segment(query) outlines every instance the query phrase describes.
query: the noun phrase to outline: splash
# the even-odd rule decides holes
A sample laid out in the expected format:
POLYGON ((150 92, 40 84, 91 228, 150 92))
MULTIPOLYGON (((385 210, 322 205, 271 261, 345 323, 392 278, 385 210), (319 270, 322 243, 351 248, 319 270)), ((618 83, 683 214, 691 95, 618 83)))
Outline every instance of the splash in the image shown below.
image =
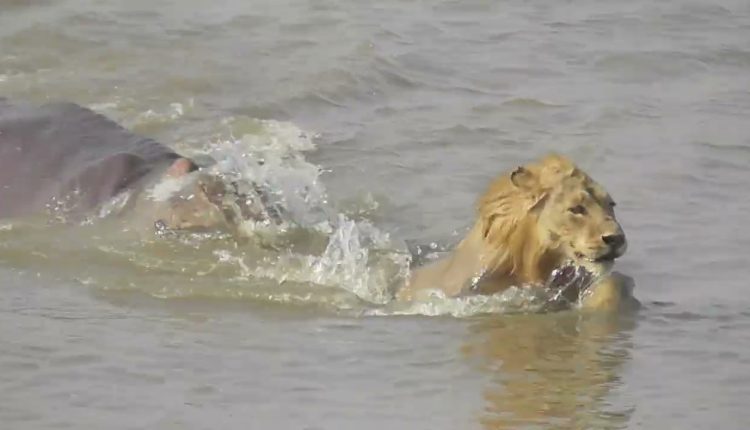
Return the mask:
POLYGON ((392 300, 394 290, 399 287, 395 283, 402 283, 408 275, 409 256, 406 252, 393 250, 389 236, 365 221, 355 222, 339 213, 338 226, 331 236, 323 255, 313 263, 313 281, 319 283, 337 283, 344 286, 356 296, 371 303, 384 304, 392 300), (377 259, 377 253, 384 258, 377 259))
POLYGON ((264 203, 264 207, 275 212, 282 221, 278 223, 243 221, 240 231, 269 251, 260 259, 253 261, 231 251, 223 251, 220 257, 220 264, 234 264, 241 268, 239 276, 250 282, 255 279, 269 279, 278 282, 280 294, 284 294, 284 285, 289 283, 306 284, 312 293, 324 293, 336 288, 348 293, 364 304, 386 304, 392 299, 394 288, 405 281, 410 259, 405 247, 364 219, 356 221, 333 209, 321 178, 322 170, 304 158, 305 153, 316 149, 313 135, 303 131, 291 123, 243 118, 229 118, 222 123, 227 129, 203 150, 215 162, 206 168, 208 172, 232 184, 243 194, 255 193, 264 203))
POLYGON ((307 227, 317 226, 328 222, 332 215, 329 208, 327 193, 320 180, 321 171, 319 167, 307 161, 304 157, 304 153, 315 149, 314 136, 304 132, 293 124, 269 120, 232 119, 223 121, 229 131, 228 135, 219 136, 204 150, 215 163, 208 171, 236 184, 240 193, 263 193, 265 207, 275 208, 284 214, 285 221, 307 227), (238 132, 244 133, 238 138, 234 136, 238 132))

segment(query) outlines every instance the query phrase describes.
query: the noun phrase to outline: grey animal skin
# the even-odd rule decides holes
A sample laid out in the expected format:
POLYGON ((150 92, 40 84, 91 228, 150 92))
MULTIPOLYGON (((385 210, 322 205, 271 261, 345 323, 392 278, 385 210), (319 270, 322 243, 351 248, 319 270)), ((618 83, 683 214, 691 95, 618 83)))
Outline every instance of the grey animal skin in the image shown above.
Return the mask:
POLYGON ((56 103, 39 106, 13 102, 0 97, 0 217, 16 217, 45 211, 52 205, 64 203, 70 209, 81 211, 91 210, 125 190, 135 186, 154 172, 162 172, 181 155, 153 140, 135 135, 107 118, 88 109, 71 103, 56 103))

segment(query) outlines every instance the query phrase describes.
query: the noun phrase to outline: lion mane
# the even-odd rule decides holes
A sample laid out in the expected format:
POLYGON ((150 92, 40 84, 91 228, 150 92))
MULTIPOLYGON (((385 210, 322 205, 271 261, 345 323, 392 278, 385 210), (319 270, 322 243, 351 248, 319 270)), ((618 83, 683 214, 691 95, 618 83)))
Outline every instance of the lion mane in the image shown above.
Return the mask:
POLYGON ((544 280, 554 267, 549 267, 552 249, 550 242, 539 237, 537 230, 538 218, 533 208, 543 203, 549 190, 564 177, 575 177, 584 180, 585 176, 571 161, 557 154, 550 154, 539 162, 518 168, 509 175, 503 175, 494 180, 479 200, 477 207, 478 218, 471 233, 481 232, 483 246, 480 254, 485 272, 516 277, 519 282, 538 282, 544 280))

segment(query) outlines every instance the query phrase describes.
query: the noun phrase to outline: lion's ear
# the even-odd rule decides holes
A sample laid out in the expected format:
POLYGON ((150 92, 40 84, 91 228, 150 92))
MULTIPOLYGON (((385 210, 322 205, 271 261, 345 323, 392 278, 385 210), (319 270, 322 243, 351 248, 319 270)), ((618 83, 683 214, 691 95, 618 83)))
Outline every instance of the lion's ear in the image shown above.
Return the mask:
POLYGON ((578 178, 582 176, 582 173, 572 161, 567 158, 557 154, 550 154, 540 162, 541 168, 539 175, 539 181, 546 187, 551 186, 556 183, 565 178, 574 177, 578 178))
POLYGON ((525 202, 522 206, 527 212, 541 206, 546 199, 548 189, 541 184, 538 176, 530 170, 521 165, 510 174, 511 183, 518 189, 522 191, 518 196, 525 202))
POLYGON ((520 189, 527 190, 532 190, 537 183, 537 179, 534 174, 523 166, 518 166, 510 175, 510 179, 513 185, 520 189))

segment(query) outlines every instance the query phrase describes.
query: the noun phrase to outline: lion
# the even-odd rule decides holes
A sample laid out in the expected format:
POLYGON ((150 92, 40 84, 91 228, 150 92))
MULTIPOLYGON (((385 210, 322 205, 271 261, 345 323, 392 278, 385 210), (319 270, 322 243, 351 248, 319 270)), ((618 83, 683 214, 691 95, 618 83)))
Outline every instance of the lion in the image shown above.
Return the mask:
POLYGON ((396 293, 399 300, 412 300, 429 290, 438 290, 451 297, 467 294, 493 294, 514 286, 545 283, 556 268, 571 262, 588 270, 597 280, 584 297, 582 307, 594 309, 619 309, 629 294, 624 275, 610 272, 615 260, 624 254, 627 248, 626 237, 614 214, 615 202, 604 188, 567 158, 558 154, 551 154, 538 161, 520 167, 495 179, 478 201, 478 217, 472 228, 448 257, 413 271, 404 287, 396 293))

